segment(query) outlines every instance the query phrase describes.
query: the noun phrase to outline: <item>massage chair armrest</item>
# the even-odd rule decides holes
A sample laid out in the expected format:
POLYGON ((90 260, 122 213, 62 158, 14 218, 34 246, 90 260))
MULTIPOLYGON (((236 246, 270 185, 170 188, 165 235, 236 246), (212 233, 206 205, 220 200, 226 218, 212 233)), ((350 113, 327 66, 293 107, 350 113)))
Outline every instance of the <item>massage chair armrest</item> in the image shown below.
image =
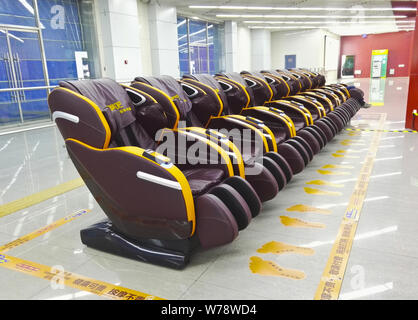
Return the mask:
POLYGON ((274 101, 266 103, 266 107, 269 107, 278 108, 286 113, 290 116, 294 115, 303 120, 306 126, 313 124, 313 121, 311 113, 304 107, 297 106, 293 106, 289 104, 285 103, 288 101, 283 101, 277 100, 279 101, 274 101))
POLYGON ((222 148, 229 156, 233 165, 234 169, 235 175, 245 178, 245 171, 243 158, 241 153, 236 145, 232 141, 228 140, 227 136, 214 129, 207 129, 200 127, 188 127, 186 128, 179 128, 178 130, 180 131, 192 133, 201 137, 209 140, 222 148))
MULTIPOLYGON (((262 144, 263 153, 266 153, 270 151, 269 140, 271 141, 275 137, 270 133, 264 133, 263 129, 254 123, 250 123, 249 121, 244 121, 238 117, 234 116, 222 116, 220 117, 211 117, 207 127, 213 129, 219 130, 221 131, 226 130, 232 132, 238 130, 240 135, 239 138, 241 145, 237 145, 238 148, 242 148, 244 142, 251 141, 254 143, 256 139, 261 142, 260 147, 262 144), (249 130, 250 135, 245 134, 245 130, 249 130)), ((233 136, 233 140, 236 140, 237 137, 233 136)))
POLYGON ((135 147, 125 147, 102 149, 94 148, 84 143, 74 139, 66 139, 65 143, 71 158, 81 176, 99 204, 119 232, 135 239, 153 238, 170 240, 179 239, 186 239, 194 235, 195 225, 195 215, 194 202, 190 186, 183 173, 167 158, 154 152, 135 147))
POLYGON ((255 107, 245 108, 241 111, 243 115, 250 115, 263 121, 267 126, 272 127, 282 127, 286 129, 287 138, 293 138, 296 134, 296 130, 293 121, 282 111, 276 108, 271 108, 259 106, 255 107))
POLYGON ((213 141, 199 134, 180 129, 166 129, 168 128, 162 130, 161 134, 158 140, 159 144, 157 151, 168 156, 173 159, 177 166, 185 169, 193 166, 193 168, 217 168, 223 170, 226 177, 234 176, 233 164, 227 149, 223 148, 213 141))

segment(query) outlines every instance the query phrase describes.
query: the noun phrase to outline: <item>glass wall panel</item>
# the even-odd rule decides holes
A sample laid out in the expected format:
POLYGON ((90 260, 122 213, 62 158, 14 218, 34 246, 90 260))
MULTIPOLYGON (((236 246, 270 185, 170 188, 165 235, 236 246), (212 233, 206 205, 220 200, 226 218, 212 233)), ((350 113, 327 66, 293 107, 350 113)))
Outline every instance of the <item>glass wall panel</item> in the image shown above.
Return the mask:
POLYGON ((188 28, 188 21, 187 19, 182 17, 177 17, 178 39, 179 60, 180 66, 180 73, 181 75, 190 73, 189 68, 189 55, 188 36, 187 32, 188 28))
MULTIPOLYGON (((94 2, 90 0, 37 0, 46 66, 44 64, 40 35, 36 25, 34 0, 0 0, 0 24, 4 26, 0 32, 0 89, 39 87, 47 85, 56 86, 61 80, 69 80, 91 78, 99 78, 101 73, 94 15, 94 2), (31 32, 16 28, 15 26, 32 27, 31 32), (45 68, 48 70, 49 83, 46 82, 45 68)), ((0 126, 23 122, 50 118, 47 102, 47 90, 43 89, 8 92, 0 92, 0 126)))
POLYGON ((203 73, 209 73, 213 74, 224 71, 225 67, 224 40, 224 29, 222 24, 215 24, 200 20, 194 20, 182 17, 178 17, 178 31, 180 67, 180 71, 181 75, 188 73, 194 74, 203 73))

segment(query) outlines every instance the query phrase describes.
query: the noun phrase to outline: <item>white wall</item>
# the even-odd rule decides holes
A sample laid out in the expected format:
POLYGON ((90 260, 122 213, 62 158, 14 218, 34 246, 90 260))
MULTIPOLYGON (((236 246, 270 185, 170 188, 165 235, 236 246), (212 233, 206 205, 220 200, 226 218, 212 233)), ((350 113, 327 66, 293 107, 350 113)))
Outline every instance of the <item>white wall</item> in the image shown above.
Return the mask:
POLYGON ((307 31, 298 31, 276 32, 271 32, 271 49, 272 67, 283 69, 285 66, 285 55, 296 55, 296 66, 310 68, 315 67, 323 67, 323 50, 324 42, 322 32, 319 30, 311 30, 307 31))
POLYGON ((252 56, 251 55, 251 30, 248 28, 244 26, 238 26, 238 66, 236 71, 239 72, 244 70, 251 71, 252 64, 251 61, 252 56))
POLYGON ((272 64, 273 68, 285 68, 285 55, 296 54, 296 66, 299 67, 314 69, 326 73, 327 79, 336 79, 337 75, 338 64, 340 45, 340 36, 318 29, 319 30, 296 31, 276 32, 272 32, 271 37, 271 50, 272 64), (325 42, 325 36, 327 36, 327 45, 325 42), (327 49, 325 51, 325 45, 327 49))

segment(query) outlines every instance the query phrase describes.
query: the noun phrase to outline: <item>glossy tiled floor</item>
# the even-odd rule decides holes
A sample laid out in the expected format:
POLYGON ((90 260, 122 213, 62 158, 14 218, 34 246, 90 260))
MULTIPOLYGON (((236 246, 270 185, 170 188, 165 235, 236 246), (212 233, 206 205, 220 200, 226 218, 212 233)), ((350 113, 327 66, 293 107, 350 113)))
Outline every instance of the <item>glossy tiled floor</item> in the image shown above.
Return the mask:
MULTIPOLYGON (((49 224, 79 209, 92 209, 88 214, 11 250, 6 254, 51 266, 61 266, 68 271, 168 299, 313 299, 332 246, 374 132, 363 131, 352 133, 345 131, 339 135, 314 159, 306 170, 300 174, 273 200, 265 204, 262 214, 228 246, 197 253, 185 270, 177 271, 129 260, 87 248, 79 240, 79 230, 105 217, 85 186, 7 216, 0 218, 0 244, 4 244, 49 224), (300 280, 256 274, 250 269, 250 260, 255 257, 274 262, 282 267, 302 271, 306 277, 300 280), (261 253, 256 250, 273 241, 314 249, 310 255, 261 253), (281 216, 300 219, 308 223, 321 223, 323 228, 298 228, 285 226, 280 220, 281 216), (290 212, 285 209, 300 204, 330 210, 330 214, 290 212), (346 166, 346 168, 331 170, 343 175, 323 175, 316 171, 329 164, 346 166), (305 186, 334 193, 328 195, 309 194, 304 191, 305 186), (340 186, 318 186, 305 184, 314 180, 323 180, 340 186), (333 157, 340 150, 345 151, 345 157, 333 157), (351 146, 343 145, 344 140, 351 140, 351 146)), ((416 202, 418 191, 418 134, 404 133, 384 133, 381 138, 367 194, 339 299, 418 299, 418 248, 416 244, 418 221, 416 202)), ((0 205, 76 178, 78 174, 67 155, 61 136, 55 126, 26 132, 0 136, 0 205)), ((368 79, 355 79, 355 83, 365 91, 367 100, 376 105, 371 108, 362 110, 351 123, 353 128, 376 129, 380 113, 387 113, 386 129, 403 129, 408 78, 391 79, 377 83, 368 79)), ((9 290, 0 290, 0 299, 102 299, 99 296, 67 287, 53 290, 48 281, 3 268, 0 264, 0 283, 9 290)))

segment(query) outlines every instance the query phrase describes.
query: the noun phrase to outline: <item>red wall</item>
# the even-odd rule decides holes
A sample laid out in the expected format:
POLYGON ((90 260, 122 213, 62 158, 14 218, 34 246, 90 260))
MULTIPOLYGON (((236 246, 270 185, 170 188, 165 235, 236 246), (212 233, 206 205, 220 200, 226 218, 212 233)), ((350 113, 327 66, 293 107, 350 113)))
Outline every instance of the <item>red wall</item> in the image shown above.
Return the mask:
MULTIPOLYGON (((409 89, 407 106, 406 117, 406 128, 412 129, 413 127, 416 131, 418 127, 418 120, 415 120, 414 124, 412 123, 413 119, 412 113, 414 109, 418 109, 418 89, 417 91, 418 85, 418 33, 416 30, 413 36, 411 50, 411 57, 410 74, 409 89)), ((416 15, 416 23, 418 23, 418 9, 416 15)), ((418 1, 416 5, 418 7, 418 1)))
POLYGON ((388 58, 387 77, 408 77, 410 73, 410 58, 413 36, 413 32, 402 31, 400 32, 368 35, 366 39, 361 36, 345 36, 341 37, 340 64, 342 55, 355 55, 355 70, 360 70, 362 71, 361 75, 355 75, 355 77, 367 78, 370 77, 371 65, 371 58, 372 50, 385 49, 389 50, 388 58), (395 74, 390 76, 389 72, 391 68, 395 69, 395 74), (405 67, 401 68, 397 66, 404 63, 405 67))

